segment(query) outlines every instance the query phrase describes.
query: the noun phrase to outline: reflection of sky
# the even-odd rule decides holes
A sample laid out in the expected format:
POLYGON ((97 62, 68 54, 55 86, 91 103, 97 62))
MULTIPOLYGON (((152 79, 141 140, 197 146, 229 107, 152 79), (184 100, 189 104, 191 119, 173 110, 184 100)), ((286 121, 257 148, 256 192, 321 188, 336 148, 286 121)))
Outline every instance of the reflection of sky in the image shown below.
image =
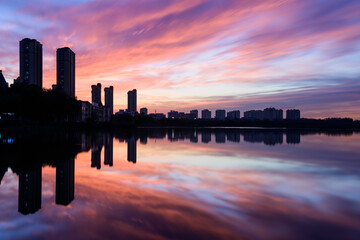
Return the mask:
POLYGON ((0 186, 0 199, 6 199, 1 207, 0 228, 3 237, 8 238, 15 236, 22 238, 31 237, 35 239, 42 235, 57 239, 82 237, 87 239, 114 238, 152 239, 167 238, 189 239, 191 237, 199 239, 221 238, 284 239, 334 239, 347 236, 351 239, 360 234, 358 228, 360 221, 359 161, 356 157, 360 154, 358 147, 360 134, 349 136, 306 135, 301 137, 301 143, 294 145, 285 144, 272 146, 248 142, 217 144, 213 142, 206 144, 200 143, 196 144, 186 141, 170 142, 165 139, 149 140, 146 145, 137 143, 137 164, 126 161, 127 149, 126 143, 114 139, 114 167, 104 166, 103 149, 101 171, 91 167, 91 152, 78 154, 75 163, 75 200, 67 207, 55 205, 55 168, 43 167, 42 207, 38 212, 32 215, 23 216, 17 212, 17 187, 18 178, 8 170, 0 186))

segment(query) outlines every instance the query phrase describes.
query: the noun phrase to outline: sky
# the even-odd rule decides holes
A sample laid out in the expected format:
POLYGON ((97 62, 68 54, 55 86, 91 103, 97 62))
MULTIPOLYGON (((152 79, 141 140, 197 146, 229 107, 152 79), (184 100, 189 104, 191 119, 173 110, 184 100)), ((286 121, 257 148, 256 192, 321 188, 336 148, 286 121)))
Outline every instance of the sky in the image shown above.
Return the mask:
POLYGON ((19 74, 19 41, 26 37, 36 39, 43 44, 43 87, 49 88, 56 83, 56 48, 68 46, 76 53, 76 97, 81 100, 91 100, 91 85, 100 82, 103 87, 114 86, 114 111, 127 108, 127 90, 138 89, 138 108, 147 107, 152 112, 184 111, 210 109, 240 110, 242 116, 244 111, 269 107, 287 109, 294 108, 301 109, 303 117, 325 118, 330 117, 350 117, 360 120, 360 0, 201 0, 75 0, 52 1, 38 0, 28 1, 12 0, 0 0, 0 66, 6 79, 10 84, 19 74))

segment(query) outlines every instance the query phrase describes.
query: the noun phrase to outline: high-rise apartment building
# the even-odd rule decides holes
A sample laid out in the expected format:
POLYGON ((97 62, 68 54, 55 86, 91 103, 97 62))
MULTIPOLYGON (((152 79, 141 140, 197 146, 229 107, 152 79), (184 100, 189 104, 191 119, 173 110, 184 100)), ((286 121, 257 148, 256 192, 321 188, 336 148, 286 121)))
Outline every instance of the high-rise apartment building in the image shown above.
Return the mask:
POLYGON ((105 109, 106 107, 109 111, 111 116, 112 114, 113 116, 113 86, 111 86, 109 87, 104 89, 105 93, 105 109))
POLYGON ((137 93, 136 89, 131 90, 133 91, 128 91, 128 110, 131 115, 134 116, 137 110, 137 93))
POLYGON ((202 119, 211 119, 211 111, 207 109, 203 109, 205 110, 202 110, 202 119))
POLYGON ((225 120, 226 111, 224 110, 216 110, 215 113, 215 118, 218 120, 225 120))
POLYGON ((62 90, 68 95, 73 98, 75 98, 75 54, 70 48, 66 47, 62 48, 58 48, 56 53, 57 57, 57 88, 61 89, 62 90))
POLYGON ((229 111, 227 114, 228 121, 229 120, 233 120, 240 119, 240 112, 239 110, 235 110, 233 111, 229 111))
POLYGON ((296 120, 300 119, 300 110, 296 109, 290 109, 286 111, 286 119, 289 120, 296 120))
POLYGON ((191 110, 190 113, 193 118, 194 119, 198 119, 198 110, 191 110))
POLYGON ((19 45, 20 61, 20 75, 19 82, 22 83, 32 85, 36 85, 42 88, 42 44, 38 42, 38 41, 34 39, 25 38, 20 41, 19 45))
POLYGON ((92 90, 92 104, 99 107, 102 105, 101 100, 101 85, 99 82, 97 85, 93 85, 91 86, 92 90))

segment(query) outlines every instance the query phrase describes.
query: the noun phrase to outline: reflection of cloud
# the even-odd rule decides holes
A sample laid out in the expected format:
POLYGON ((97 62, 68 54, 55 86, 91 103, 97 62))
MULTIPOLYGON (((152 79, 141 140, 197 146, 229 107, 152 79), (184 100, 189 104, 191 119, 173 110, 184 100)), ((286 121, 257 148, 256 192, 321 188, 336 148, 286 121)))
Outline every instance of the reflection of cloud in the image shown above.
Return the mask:
MULTIPOLYGON (((36 214, 20 218, 16 209, 17 189, 12 187, 0 192, 0 196, 6 204, 0 217, 0 228, 6 231, 6 237, 11 239, 22 234, 20 238, 40 238, 43 234, 52 239, 62 239, 66 236, 70 239, 84 238, 89 239, 191 239, 314 239, 351 238, 359 235, 359 192, 353 191, 358 185, 357 162, 358 149, 357 145, 359 134, 346 137, 328 137, 321 135, 302 136, 302 142, 298 145, 278 145, 270 148, 262 144, 250 144, 245 142, 226 144, 195 144, 184 141, 172 142, 162 139, 148 141, 146 145, 138 145, 139 164, 129 164, 126 159, 126 143, 114 142, 114 167, 105 167, 98 171, 90 167, 91 152, 80 153, 75 160, 75 199, 67 207, 55 205, 55 169, 47 167, 43 169, 43 195, 42 208, 36 214), (248 162, 257 160, 264 165, 272 159, 279 165, 271 168, 243 166, 248 162), (337 173, 351 170, 346 176, 337 173), (294 166, 284 171, 287 165, 294 166), (214 165, 213 158, 219 165, 214 165), (230 167, 223 167, 230 162, 230 167), (334 167, 341 169, 334 172, 334 167), (297 161, 291 161, 292 156, 297 161), (350 168, 349 163, 355 164, 350 168)), ((7 172, 1 186, 13 186, 18 180, 15 175, 7 172)))

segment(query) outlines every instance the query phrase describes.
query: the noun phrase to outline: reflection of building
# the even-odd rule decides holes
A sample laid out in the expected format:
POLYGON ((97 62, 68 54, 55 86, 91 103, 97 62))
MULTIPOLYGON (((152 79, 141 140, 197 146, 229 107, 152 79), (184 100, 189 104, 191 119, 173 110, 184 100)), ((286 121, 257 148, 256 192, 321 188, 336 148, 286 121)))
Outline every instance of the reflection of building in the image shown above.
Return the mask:
POLYGON ((8 166, 6 165, 0 164, 0 184, 1 186, 1 182, 4 176, 8 169, 8 166))
POLYGON ((110 167, 113 166, 113 136, 112 138, 111 134, 106 134, 105 139, 105 146, 104 161, 104 165, 109 165, 110 167))
POLYGON ((101 169, 101 151, 103 146, 102 142, 102 138, 98 138, 97 136, 94 136, 92 144, 91 153, 91 167, 96 167, 97 169, 101 169))
POLYGON ((296 120, 300 119, 300 110, 296 109, 290 109, 286 111, 286 119, 289 120, 296 120))
POLYGON ((38 41, 34 39, 25 38, 20 41, 20 77, 18 80, 22 83, 32 85, 36 85, 42 88, 42 44, 38 42, 38 41))
POLYGON ((131 115, 134 116, 137 110, 137 93, 136 89, 131 90, 133 91, 128 91, 128 110, 131 115))
POLYGON ((85 133, 81 133, 81 152, 88 152, 91 148, 91 137, 87 134, 85 133))
POLYGON ((147 144, 147 136, 140 136, 140 143, 143 144, 147 144))
POLYGON ((202 111, 202 119, 211 119, 211 111, 207 110, 209 109, 205 109, 203 110, 202 111))
POLYGON ((240 119, 240 111, 238 110, 234 110, 236 111, 231 111, 227 113, 227 116, 228 120, 233 120, 240 119))
POLYGON ((238 132, 228 132, 227 135, 227 140, 233 142, 240 142, 240 133, 238 132))
POLYGON ((71 203, 71 202, 74 198, 74 159, 75 158, 71 157, 58 162, 57 161, 56 168, 56 204, 65 205, 65 206, 71 203))
POLYGON ((18 211, 23 214, 35 213, 37 211, 41 208, 41 199, 42 177, 42 169, 40 165, 35 169, 26 171, 19 173, 19 183, 18 206, 18 211))
POLYGON ((215 113, 215 118, 218 120, 225 120, 226 111, 224 110, 216 110, 215 113))
POLYGON ((196 130, 195 129, 193 133, 191 137, 190 135, 190 142, 195 143, 199 142, 198 141, 198 135, 196 130))
POLYGON ((57 88, 61 89, 62 90, 68 95, 73 98, 75 98, 75 54, 70 48, 66 47, 62 48, 57 49, 57 88))
POLYGON ((225 143, 226 139, 225 141, 226 136, 224 131, 223 133, 222 131, 220 132, 216 132, 215 135, 215 142, 218 143, 225 143))
POLYGON ((256 131, 254 132, 245 132, 244 135, 244 141, 256 143, 256 142, 260 143, 264 143, 265 145, 269 145, 282 144, 283 142, 283 133, 281 132, 260 132, 256 131))
POLYGON ((127 148, 128 146, 127 156, 127 160, 130 162, 136 163, 136 150, 137 152, 136 145, 136 140, 134 136, 133 136, 128 140, 128 144, 127 148))
POLYGON ((211 142, 211 132, 202 132, 201 137, 203 143, 207 143, 211 142))
POLYGON ((294 132, 287 132, 286 135, 286 142, 289 144, 299 144, 300 142, 300 133, 294 132))

